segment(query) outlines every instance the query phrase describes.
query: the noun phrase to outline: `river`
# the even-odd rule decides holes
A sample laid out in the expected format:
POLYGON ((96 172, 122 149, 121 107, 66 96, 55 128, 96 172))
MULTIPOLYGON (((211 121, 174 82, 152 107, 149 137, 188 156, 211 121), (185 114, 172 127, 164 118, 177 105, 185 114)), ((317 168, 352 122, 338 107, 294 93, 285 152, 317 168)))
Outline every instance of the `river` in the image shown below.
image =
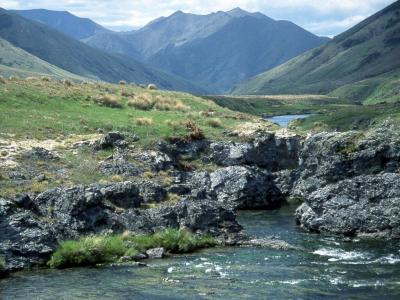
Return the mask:
POLYGON ((276 211, 241 212, 238 219, 248 232, 258 237, 275 236, 292 244, 304 247, 307 251, 279 251, 256 248, 225 248, 209 249, 189 255, 177 256, 169 259, 149 261, 148 267, 120 266, 97 268, 83 268, 63 270, 43 270, 17 273, 0 282, 0 299, 38 299, 42 300, 53 299, 61 300, 80 299, 120 300, 124 299, 350 299, 400 299, 400 254, 399 242, 374 242, 358 241, 350 243, 338 237, 306 233, 295 225, 293 217, 294 207, 285 207, 276 211))
POLYGON ((267 120, 279 125, 281 127, 282 127, 286 128, 289 124, 291 121, 299 119, 304 119, 314 115, 312 114, 304 114, 300 115, 286 115, 276 116, 268 118, 266 118, 267 120))

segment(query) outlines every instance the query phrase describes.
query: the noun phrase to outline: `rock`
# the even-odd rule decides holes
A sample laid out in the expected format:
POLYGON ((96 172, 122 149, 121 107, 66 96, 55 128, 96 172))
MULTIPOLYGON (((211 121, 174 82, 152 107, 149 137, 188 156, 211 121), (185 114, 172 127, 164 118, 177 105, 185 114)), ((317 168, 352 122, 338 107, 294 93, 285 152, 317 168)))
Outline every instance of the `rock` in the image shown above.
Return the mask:
POLYGON ((286 241, 274 239, 248 239, 250 240, 246 240, 238 242, 238 245, 245 246, 257 247, 273 249, 274 250, 299 250, 304 251, 304 248, 292 245, 286 242, 286 241))
POLYGON ((48 160, 52 160, 59 159, 59 156, 55 153, 44 148, 39 147, 35 147, 30 150, 24 153, 23 156, 26 158, 31 159, 48 160))
POLYGON ((125 139, 124 135, 118 132, 110 132, 106 134, 100 139, 101 140, 95 142, 95 149, 98 150, 102 150, 115 147, 123 145, 121 146, 125 147, 126 146, 125 139))
POLYGON ((317 232, 327 232, 352 236, 361 234, 366 235, 384 236, 394 238, 400 238, 400 174, 386 173, 381 175, 362 175, 351 179, 347 179, 324 187, 315 191, 305 197, 305 202, 296 212, 296 218, 299 224, 310 231, 317 232))
POLYGON ((133 164, 122 158, 118 158, 118 159, 107 160, 101 163, 99 167, 101 172, 104 174, 109 175, 117 175, 130 176, 130 177, 134 176, 138 176, 143 173, 143 170, 133 164))
POLYGON ((156 151, 144 151, 137 153, 133 154, 134 159, 143 163, 150 166, 151 170, 155 172, 164 171, 170 169, 173 165, 173 161, 169 156, 164 153, 163 153, 156 151))
POLYGON ((266 209, 279 207, 283 200, 281 193, 276 187, 273 180, 273 176, 267 172, 255 167, 231 166, 233 167, 222 168, 210 174, 206 172, 194 173, 188 180, 188 184, 192 189, 192 197, 199 199, 203 198, 214 199, 232 209, 266 209))
POLYGON ((166 253, 165 254, 165 249, 161 247, 162 248, 155 248, 147 250, 146 253, 149 259, 160 259, 164 257, 166 253))
POLYGON ((298 153, 302 139, 298 136, 294 136, 284 137, 278 136, 273 133, 264 133, 257 137, 254 141, 245 143, 221 142, 215 142, 210 145, 210 157, 213 162, 222 166, 245 165, 253 165, 271 171, 276 171, 284 169, 292 169, 298 167, 298 153))
POLYGON ((206 140, 202 139, 203 140, 185 141, 181 141, 174 143, 170 143, 163 141, 158 143, 158 147, 161 152, 165 153, 175 161, 175 162, 180 159, 191 160, 195 160, 200 158, 201 154, 205 152, 208 149, 210 142, 206 140))
POLYGON ((57 246, 57 240, 53 230, 52 224, 46 220, 42 220, 34 213, 23 208, 17 208, 14 202, 0 198, 0 256, 4 256, 6 263, 6 270, 17 270, 23 268, 46 263, 51 254, 57 246))
POLYGON ((167 197, 167 193, 166 189, 159 184, 155 182, 147 180, 140 180, 137 185, 139 190, 139 193, 144 203, 154 202, 158 203, 164 201, 167 197))
POLYGON ((298 195, 305 196, 320 188, 333 183, 356 176, 363 175, 377 174, 381 172, 396 172, 400 167, 400 132, 397 130, 392 130, 388 128, 380 128, 367 133, 354 131, 342 133, 322 133, 314 135, 306 140, 299 154, 300 163, 298 171, 299 177, 293 189, 293 194, 298 195))

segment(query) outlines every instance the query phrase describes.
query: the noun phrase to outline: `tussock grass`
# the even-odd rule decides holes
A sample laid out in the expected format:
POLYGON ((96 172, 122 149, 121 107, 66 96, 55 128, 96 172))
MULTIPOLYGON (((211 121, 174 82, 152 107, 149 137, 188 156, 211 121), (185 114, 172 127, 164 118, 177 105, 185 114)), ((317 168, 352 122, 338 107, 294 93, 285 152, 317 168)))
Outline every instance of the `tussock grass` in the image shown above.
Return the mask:
POLYGON ((211 127, 218 128, 222 127, 222 122, 221 120, 217 118, 212 118, 214 119, 209 119, 207 122, 207 124, 211 126, 211 127))
POLYGON ((148 90, 158 90, 158 87, 154 84, 149 84, 147 87, 148 90))
POLYGON ((144 93, 137 95, 127 102, 128 106, 141 110, 151 110, 153 109, 163 111, 180 111, 187 110, 188 107, 178 100, 172 98, 172 97, 164 95, 157 95, 155 96, 148 93, 144 93))
POLYGON ((56 251, 52 256, 48 264, 51 268, 62 268, 82 266, 90 266, 102 263, 109 263, 118 261, 120 257, 125 256, 134 257, 140 252, 144 252, 149 249, 163 247, 167 251, 171 253, 185 253, 192 252, 198 249, 215 246, 216 242, 215 239, 207 235, 202 236, 196 235, 186 230, 168 228, 154 234, 144 234, 134 235, 127 232, 121 235, 109 236, 99 236, 83 237, 77 240, 65 241, 61 243, 56 251))
POLYGON ((153 124, 153 119, 145 117, 141 118, 137 118, 136 120, 136 124, 139 126, 149 126, 153 124))
POLYGON ((104 95, 97 98, 96 101, 98 104, 109 107, 114 108, 121 108, 123 107, 122 103, 118 97, 117 96, 108 94, 109 95, 104 95))
POLYGON ((0 76, 0 83, 2 84, 6 84, 6 79, 5 81, 4 77, 0 76))

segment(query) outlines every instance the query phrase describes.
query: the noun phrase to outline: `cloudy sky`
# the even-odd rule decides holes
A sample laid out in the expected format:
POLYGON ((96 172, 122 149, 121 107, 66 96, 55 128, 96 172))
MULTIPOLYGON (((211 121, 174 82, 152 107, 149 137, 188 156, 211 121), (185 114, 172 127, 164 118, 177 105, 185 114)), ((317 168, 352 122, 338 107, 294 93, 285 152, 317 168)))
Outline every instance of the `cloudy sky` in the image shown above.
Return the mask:
POLYGON ((8 9, 22 9, 43 8, 55 10, 67 10, 79 16, 90 18, 106 27, 118 30, 123 30, 139 27, 160 16, 167 16, 178 10, 199 14, 205 14, 221 10, 225 11, 237 7, 253 12, 259 11, 275 19, 283 19, 292 21, 318 35, 333 36, 344 31, 377 11, 394 2, 393 0, 273 0, 165 0, 47 0, 0 0, 0 7, 8 9))

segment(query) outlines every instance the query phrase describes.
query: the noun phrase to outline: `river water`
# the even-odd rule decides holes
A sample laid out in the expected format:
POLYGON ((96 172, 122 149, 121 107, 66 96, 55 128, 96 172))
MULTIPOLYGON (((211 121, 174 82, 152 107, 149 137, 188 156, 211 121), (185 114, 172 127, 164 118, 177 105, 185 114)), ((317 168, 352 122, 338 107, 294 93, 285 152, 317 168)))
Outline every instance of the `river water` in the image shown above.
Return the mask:
POLYGON ((281 127, 282 127, 286 128, 288 126, 291 121, 299 119, 304 119, 309 117, 313 115, 314 114, 303 114, 301 115, 284 115, 267 118, 267 120, 279 125, 281 127))
POLYGON ((73 269, 57 271, 49 270, 17 273, 0 282, 0 299, 55 299, 59 300, 68 299, 108 299, 112 300, 127 299, 350 299, 400 299, 400 250, 398 242, 372 242, 358 241, 349 243, 335 237, 305 233, 295 225, 293 217, 294 207, 285 207, 280 210, 263 212, 241 212, 238 219, 248 232, 259 237, 275 236, 292 244, 304 247, 307 251, 279 251, 256 248, 224 248, 210 249, 192 254, 161 260, 148 261, 148 267, 125 266, 73 269))

